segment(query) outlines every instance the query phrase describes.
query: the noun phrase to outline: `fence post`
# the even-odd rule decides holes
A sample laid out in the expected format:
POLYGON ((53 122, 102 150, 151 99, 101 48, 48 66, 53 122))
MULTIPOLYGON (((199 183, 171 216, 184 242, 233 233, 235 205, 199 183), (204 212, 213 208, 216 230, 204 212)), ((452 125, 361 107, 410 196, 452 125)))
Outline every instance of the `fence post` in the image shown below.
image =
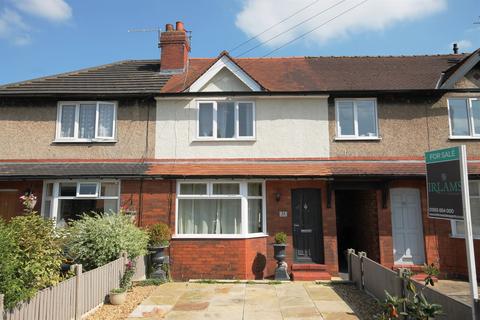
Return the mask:
POLYGON ((0 319, 3 319, 4 317, 4 295, 2 294, 0 294, 0 319))
POLYGON ((82 264, 77 264, 73 266, 74 268, 76 280, 74 281, 76 282, 75 289, 75 318, 76 320, 80 320, 81 318, 80 310, 81 296, 82 298, 81 292, 82 288, 81 287, 82 267, 82 264))
POLYGON ((361 289, 363 292, 365 287, 364 276, 365 269, 364 266, 364 258, 367 258, 367 256, 366 252, 361 251, 363 252, 358 252, 358 255, 360 259, 360 263, 361 279, 361 289))
POLYGON ((347 257, 348 269, 348 273, 349 281, 352 281, 353 279, 352 271, 351 258, 352 254, 355 254, 355 250, 351 248, 349 249, 347 249, 347 257))

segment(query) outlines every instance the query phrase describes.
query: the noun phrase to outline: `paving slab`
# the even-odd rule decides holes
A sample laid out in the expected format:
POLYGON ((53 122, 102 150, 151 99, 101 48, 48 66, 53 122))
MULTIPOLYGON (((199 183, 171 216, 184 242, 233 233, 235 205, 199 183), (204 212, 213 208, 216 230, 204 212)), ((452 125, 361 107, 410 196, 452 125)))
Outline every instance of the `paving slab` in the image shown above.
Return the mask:
POLYGON ((161 286, 140 304, 131 314, 129 319, 143 320, 147 319, 186 320, 208 319, 217 320, 304 320, 347 320, 358 319, 352 310, 331 287, 310 282, 289 282, 291 283, 271 284, 261 283, 257 284, 245 283, 169 283, 161 286))

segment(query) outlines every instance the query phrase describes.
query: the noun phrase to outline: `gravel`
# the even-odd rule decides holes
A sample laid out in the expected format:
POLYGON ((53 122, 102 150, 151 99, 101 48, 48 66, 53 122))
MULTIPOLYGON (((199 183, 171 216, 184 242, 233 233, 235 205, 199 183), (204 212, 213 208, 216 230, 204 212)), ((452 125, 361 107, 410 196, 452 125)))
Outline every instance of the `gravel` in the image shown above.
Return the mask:
POLYGON ((375 318, 373 317, 381 311, 380 306, 374 298, 362 291, 356 288, 353 284, 339 283, 332 283, 331 286, 336 293, 346 302, 355 313, 360 320, 370 320, 375 318))
POLYGON ((92 314, 85 319, 92 320, 115 320, 126 319, 135 308, 156 289, 159 287, 157 286, 135 286, 131 291, 127 293, 126 303, 117 306, 108 304, 103 305, 92 314))

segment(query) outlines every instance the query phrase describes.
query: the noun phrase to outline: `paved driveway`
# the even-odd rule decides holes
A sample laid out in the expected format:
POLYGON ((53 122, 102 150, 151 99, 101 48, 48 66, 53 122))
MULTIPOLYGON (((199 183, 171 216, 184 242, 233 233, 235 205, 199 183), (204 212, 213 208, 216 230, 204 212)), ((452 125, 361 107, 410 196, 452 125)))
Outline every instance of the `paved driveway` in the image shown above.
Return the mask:
POLYGON ((184 320, 201 319, 226 319, 230 320, 253 319, 268 320, 293 319, 343 319, 347 320, 358 319, 350 308, 330 286, 316 284, 312 282, 292 282, 279 284, 262 284, 232 283, 228 284, 184 283, 168 283, 161 286, 149 297, 138 306, 128 319, 180 319, 184 320))

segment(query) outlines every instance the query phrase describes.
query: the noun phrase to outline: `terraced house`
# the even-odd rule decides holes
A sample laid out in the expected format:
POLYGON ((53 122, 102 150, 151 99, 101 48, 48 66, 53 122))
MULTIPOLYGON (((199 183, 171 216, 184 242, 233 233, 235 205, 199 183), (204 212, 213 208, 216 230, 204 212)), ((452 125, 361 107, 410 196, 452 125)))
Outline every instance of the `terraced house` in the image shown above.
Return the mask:
POLYGON ((274 233, 283 231, 288 234, 287 261, 295 279, 322 279, 346 269, 345 250, 349 248, 366 251, 368 256, 390 267, 402 265, 414 269, 425 263, 436 263, 444 276, 461 276, 467 274, 462 223, 427 219, 423 153, 431 149, 466 144, 468 150, 474 232, 480 238, 480 145, 480 52, 418 56, 234 58, 224 51, 216 58, 191 58, 189 41, 182 23, 178 22, 175 28, 168 24, 160 39, 161 59, 123 61, 68 73, 0 86, 0 212, 8 218, 21 213, 18 197, 28 191, 40 196, 36 207, 43 215, 63 224, 87 211, 118 211, 120 206, 136 214, 138 223, 144 226, 160 221, 168 223, 174 233, 170 253, 174 279, 225 278, 248 279, 272 276, 275 266, 271 244, 274 233))

